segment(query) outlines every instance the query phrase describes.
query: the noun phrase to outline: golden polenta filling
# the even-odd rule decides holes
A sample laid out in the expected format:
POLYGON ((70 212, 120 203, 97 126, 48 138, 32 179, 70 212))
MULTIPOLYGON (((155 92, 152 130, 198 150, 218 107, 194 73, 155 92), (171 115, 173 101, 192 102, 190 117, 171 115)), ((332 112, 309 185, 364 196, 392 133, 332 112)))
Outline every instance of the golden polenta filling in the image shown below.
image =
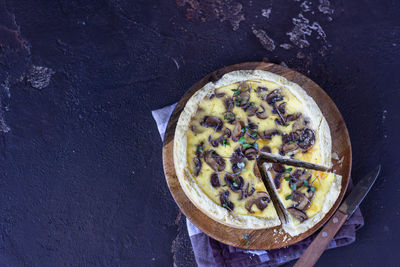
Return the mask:
POLYGON ((331 187, 335 177, 334 173, 326 173, 321 171, 311 170, 307 170, 303 168, 292 167, 285 165, 274 163, 269 171, 272 185, 276 191, 280 201, 291 217, 292 217, 294 225, 296 225, 312 217, 321 211, 325 200, 325 198, 331 187))
POLYGON ((315 163, 319 163, 319 146, 315 141, 316 136, 314 130, 309 128, 310 120, 303 115, 303 108, 300 102, 288 89, 270 81, 258 80, 251 80, 244 82, 236 83, 218 88, 201 102, 196 113, 192 118, 187 135, 187 160, 191 174, 205 194, 216 203, 230 211, 243 215, 251 215, 265 218, 276 217, 276 212, 260 176, 256 162, 257 157, 264 153, 270 153, 315 163))

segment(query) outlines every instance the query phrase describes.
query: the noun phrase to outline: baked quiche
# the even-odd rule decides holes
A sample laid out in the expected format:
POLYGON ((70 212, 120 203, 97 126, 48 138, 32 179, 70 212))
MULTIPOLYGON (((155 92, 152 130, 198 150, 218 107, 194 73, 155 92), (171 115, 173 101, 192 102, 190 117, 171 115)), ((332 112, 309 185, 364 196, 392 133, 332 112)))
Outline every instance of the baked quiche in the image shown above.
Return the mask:
POLYGON ((185 193, 195 206, 216 221, 234 227, 256 229, 272 227, 280 224, 279 217, 271 201, 271 197, 260 176, 257 164, 258 157, 263 157, 277 161, 320 169, 328 169, 331 165, 331 138, 328 125, 316 103, 301 87, 276 74, 259 70, 252 71, 234 71, 226 74, 216 82, 210 82, 194 94, 188 101, 177 122, 174 145, 174 162, 177 176, 185 193))
POLYGON ((267 183, 274 191, 277 198, 278 212, 281 218, 283 229, 288 233, 293 236, 303 233, 315 225, 329 212, 339 195, 341 188, 341 176, 336 174, 290 166, 277 163, 264 163, 263 166, 268 178, 267 183))

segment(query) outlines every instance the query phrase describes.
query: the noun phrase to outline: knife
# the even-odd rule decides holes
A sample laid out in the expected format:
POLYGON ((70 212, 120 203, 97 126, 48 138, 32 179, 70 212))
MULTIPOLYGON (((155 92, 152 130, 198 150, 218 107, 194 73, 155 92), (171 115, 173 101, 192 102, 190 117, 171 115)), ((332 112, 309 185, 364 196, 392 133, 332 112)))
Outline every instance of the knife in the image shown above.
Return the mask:
POLYGON ((338 231, 347 219, 351 217, 351 216, 370 190, 379 175, 381 168, 381 164, 377 167, 366 176, 357 184, 338 209, 322 229, 320 232, 294 266, 297 267, 306 267, 313 266, 318 260, 338 231))

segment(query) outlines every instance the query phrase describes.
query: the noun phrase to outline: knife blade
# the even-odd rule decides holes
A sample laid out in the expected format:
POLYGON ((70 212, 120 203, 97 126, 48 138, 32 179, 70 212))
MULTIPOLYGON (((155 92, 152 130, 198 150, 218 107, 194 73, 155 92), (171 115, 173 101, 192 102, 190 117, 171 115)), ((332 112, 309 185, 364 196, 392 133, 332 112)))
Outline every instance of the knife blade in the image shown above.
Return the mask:
POLYGON ((378 165, 377 167, 357 183, 357 184, 341 205, 339 209, 342 213, 347 214, 350 219, 351 216, 368 193, 369 191, 372 187, 376 180, 379 175, 381 169, 381 165, 378 165))
POLYGON ((379 175, 381 169, 381 165, 380 165, 360 180, 335 213, 326 224, 317 236, 299 259, 294 266, 297 267, 306 267, 313 266, 328 246, 330 242, 334 237, 346 220, 351 217, 351 216, 370 190, 379 175))

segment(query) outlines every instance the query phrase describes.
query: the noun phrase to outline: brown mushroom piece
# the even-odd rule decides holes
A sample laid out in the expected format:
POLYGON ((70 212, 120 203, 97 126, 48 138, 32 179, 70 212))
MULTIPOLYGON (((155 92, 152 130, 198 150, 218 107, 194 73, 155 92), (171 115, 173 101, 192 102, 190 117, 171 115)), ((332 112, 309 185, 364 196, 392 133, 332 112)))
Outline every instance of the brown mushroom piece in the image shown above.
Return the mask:
POLYGON ((272 105, 276 102, 283 100, 283 96, 279 93, 279 89, 275 89, 275 90, 268 94, 266 100, 268 104, 272 105))
POLYGON ((258 129, 258 125, 250 120, 249 118, 248 120, 248 126, 250 130, 257 130, 258 129))
POLYGON ((315 136, 314 131, 308 128, 306 128, 300 131, 299 138, 298 146, 303 149, 307 149, 315 144, 315 136))
POLYGON ((280 104, 277 109, 281 114, 285 114, 286 112, 285 108, 287 103, 285 102, 284 102, 280 104))
POLYGON ((220 186, 220 181, 218 173, 212 173, 210 177, 210 182, 212 186, 216 188, 220 186))
POLYGON ((229 196, 230 192, 227 190, 226 190, 220 193, 220 201, 221 205, 229 211, 233 211, 234 209, 234 204, 230 201, 229 200, 229 196))
POLYGON ((289 154, 293 154, 298 148, 299 146, 295 143, 285 143, 287 144, 283 144, 281 151, 283 155, 289 154))
POLYGON ((277 163, 273 163, 272 167, 275 172, 277 173, 281 173, 285 172, 285 167, 281 164, 277 163))
POLYGON ((252 206, 255 204, 259 210, 263 211, 268 205, 270 201, 269 195, 265 192, 261 191, 258 191, 257 194, 256 198, 253 198, 246 201, 245 206, 246 210, 250 213, 254 213, 252 210, 252 206))
POLYGON ((224 170, 225 168, 225 160, 215 151, 211 149, 209 150, 207 150, 204 154, 204 159, 207 164, 215 171, 217 171, 219 172, 224 170))
POLYGON ((246 112, 249 117, 256 115, 257 111, 258 111, 259 107, 257 106, 252 102, 248 103, 242 108, 246 111, 246 112))
POLYGON ((245 134, 241 131, 242 129, 245 125, 243 121, 237 121, 232 132, 232 140, 236 142, 237 141, 238 141, 240 137, 244 135, 245 134))
POLYGON ((302 115, 301 113, 293 113, 295 114, 290 114, 286 116, 286 121, 295 121, 299 119, 302 115))
POLYGON ((194 175, 197 177, 199 174, 201 170, 202 166, 201 160, 197 157, 196 156, 193 160, 194 164, 194 175))
POLYGON ((255 191, 255 188, 253 187, 251 187, 249 191, 250 184, 248 182, 245 187, 241 190, 240 195, 239 201, 240 200, 241 200, 245 198, 249 197, 253 195, 255 191))
POLYGON ((279 189, 281 184, 282 174, 283 173, 276 173, 274 179, 274 184, 276 189, 279 189))
POLYGON ((262 119, 267 119, 268 117, 268 115, 267 115, 265 107, 262 105, 260 105, 260 106, 262 110, 263 111, 260 111, 256 112, 256 114, 257 118, 262 119))
POLYGON ((260 151, 266 153, 271 153, 271 148, 268 146, 263 146, 260 151))
POLYGON ((300 188, 305 183, 303 182, 307 180, 311 177, 311 173, 305 170, 303 170, 297 169, 293 174, 293 176, 291 180, 289 182, 289 186, 293 187, 292 186, 293 183, 296 183, 296 188, 300 188))
POLYGON ((291 199, 298 204, 295 205, 295 209, 296 208, 300 210, 304 210, 307 209, 311 201, 302 193, 298 191, 293 191, 292 194, 293 198, 291 199))
POLYGON ((255 162, 253 170, 255 176, 261 181, 262 181, 262 177, 258 167, 257 163, 255 162))
POLYGON ((242 176, 237 176, 232 174, 226 173, 225 176, 225 180, 227 184, 228 184, 232 191, 236 192, 242 189, 242 188, 244 184, 244 180, 242 176))
POLYGON ((308 219, 308 217, 306 213, 294 207, 291 207, 287 209, 292 216, 293 216, 301 222, 302 222, 308 219))
POLYGON ((217 98, 221 98, 225 96, 225 93, 221 92, 222 93, 217 93, 215 94, 217 98))
POLYGON ((261 139, 266 140, 272 140, 272 138, 273 136, 282 134, 282 132, 280 130, 276 129, 269 129, 271 130, 267 130, 263 131, 262 135, 260 137, 261 139))
POLYGON ((242 152, 241 147, 237 147, 231 157, 230 160, 232 166, 232 170, 234 173, 238 173, 242 171, 242 170, 245 166, 245 156, 242 152))
POLYGON ((214 147, 218 147, 218 145, 223 143, 223 139, 224 140, 228 139, 231 135, 231 132, 229 128, 225 128, 224 131, 224 133, 219 137, 213 140, 210 140, 212 146, 214 147))
POLYGON ((205 116, 200 124, 205 127, 212 128, 218 131, 222 130, 223 123, 222 120, 214 116, 205 116))
POLYGON ((253 147, 252 147, 245 149, 244 152, 245 157, 249 160, 252 160, 257 157, 258 153, 258 150, 253 147))

